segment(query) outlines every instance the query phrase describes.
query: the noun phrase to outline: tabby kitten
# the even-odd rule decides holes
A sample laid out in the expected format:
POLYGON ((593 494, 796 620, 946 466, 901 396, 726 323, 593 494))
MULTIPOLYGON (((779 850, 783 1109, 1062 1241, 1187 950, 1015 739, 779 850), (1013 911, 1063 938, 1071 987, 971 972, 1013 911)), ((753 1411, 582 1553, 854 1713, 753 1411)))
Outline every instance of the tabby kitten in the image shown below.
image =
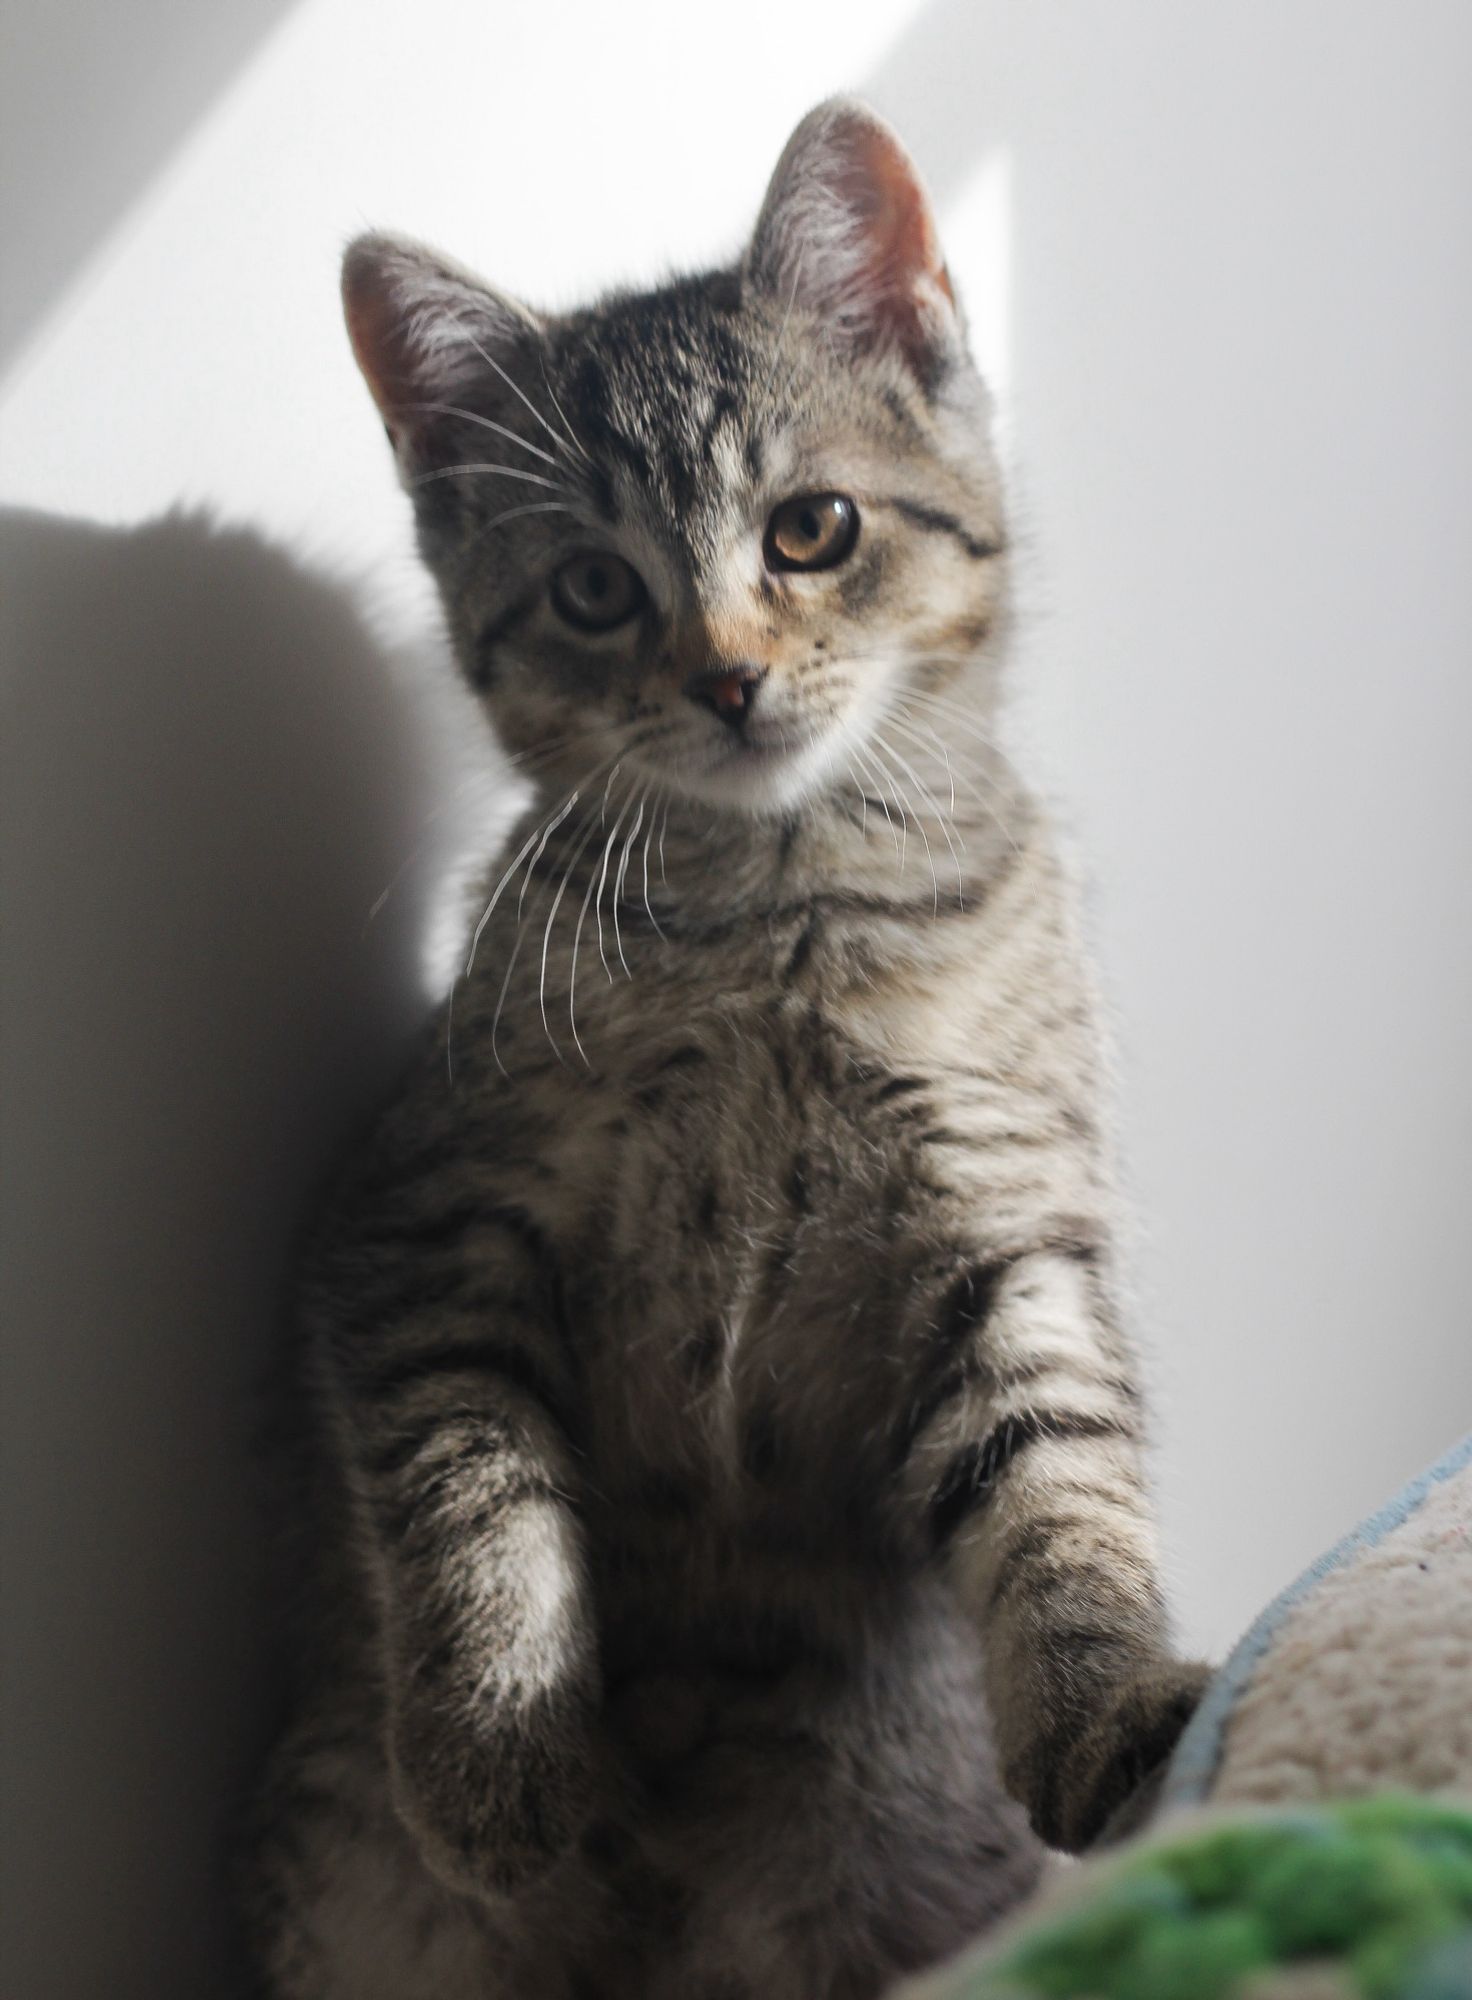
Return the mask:
POLYGON ((344 293, 353 346, 390 436, 462 666, 537 792, 476 923, 473 959, 445 1026, 346 1178, 310 1265, 300 1369, 304 1684, 263 1800, 252 1907, 265 1991, 299 2000, 857 1999, 957 1946, 1029 1889, 1044 1842, 1082 1846, 1180 1730, 1201 1678, 1169 1654, 1141 1461, 1141 1398, 1113 1299, 1110 1204, 1089 985, 1046 827, 991 743, 1008 566, 987 405, 917 173, 890 130, 856 103, 816 109, 790 139, 741 265, 544 318, 414 245, 370 235, 348 250, 344 293))

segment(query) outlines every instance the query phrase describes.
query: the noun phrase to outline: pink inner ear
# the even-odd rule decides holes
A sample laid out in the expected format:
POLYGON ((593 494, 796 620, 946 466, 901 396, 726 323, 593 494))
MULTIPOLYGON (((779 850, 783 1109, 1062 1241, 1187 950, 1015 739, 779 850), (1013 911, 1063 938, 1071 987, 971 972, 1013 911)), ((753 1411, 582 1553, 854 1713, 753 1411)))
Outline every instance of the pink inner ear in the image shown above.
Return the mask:
POLYGON ((755 232, 747 268, 773 297, 802 303, 854 348, 897 348, 923 381, 962 342, 959 313, 930 206, 918 173, 900 141, 876 114, 854 100, 835 99, 815 108, 794 132, 775 170, 755 232))
POLYGON ((863 219, 871 250, 871 271, 876 290, 902 310, 885 315, 899 321, 912 314, 915 290, 926 280, 939 287, 947 301, 954 305, 954 295, 927 198, 905 153, 882 127, 867 122, 851 127, 844 135, 848 157, 838 183, 843 197, 863 219))
POLYGON ((404 406, 422 397, 413 366, 413 352, 404 310, 376 254, 354 248, 344 264, 342 286, 345 317, 354 356, 396 445, 412 421, 404 406))

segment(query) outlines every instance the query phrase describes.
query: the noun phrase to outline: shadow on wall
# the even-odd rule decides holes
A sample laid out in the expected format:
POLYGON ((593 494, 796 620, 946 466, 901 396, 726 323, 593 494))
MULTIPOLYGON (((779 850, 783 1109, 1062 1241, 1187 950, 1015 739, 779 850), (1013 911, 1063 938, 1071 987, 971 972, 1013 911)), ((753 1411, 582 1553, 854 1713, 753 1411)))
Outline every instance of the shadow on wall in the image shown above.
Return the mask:
POLYGON ((33 2000, 219 1995, 227 1984, 219 1819, 262 1739, 270 1678, 251 1446, 258 1384, 271 1357, 292 1230, 349 1126, 385 1089, 429 1003, 418 970, 427 896, 458 833, 442 810, 447 765, 424 684, 376 644, 344 594, 249 535, 178 517, 127 534, 31 515, 0 515, 5 610, 3 855, 5 859, 3 1449, 5 1911, 4 1986, 33 2000), (401 868, 394 893, 370 922, 374 900, 401 868))
POLYGON ((187 0, 138 0, 117 14, 73 0, 41 8, 11 9, 6 16, 6 58, 0 88, 0 240, 6 247, 5 283, 0 298, 0 360, 7 364, 108 234, 288 13, 295 0, 237 0, 228 8, 201 8, 187 0))

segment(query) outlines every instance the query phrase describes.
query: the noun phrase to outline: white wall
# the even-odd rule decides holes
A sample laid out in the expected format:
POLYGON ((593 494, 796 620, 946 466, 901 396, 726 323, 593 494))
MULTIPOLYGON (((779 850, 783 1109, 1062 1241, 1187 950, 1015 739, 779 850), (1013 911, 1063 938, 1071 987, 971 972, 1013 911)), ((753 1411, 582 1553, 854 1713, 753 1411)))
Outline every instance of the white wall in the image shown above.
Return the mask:
MULTIPOLYGON (((59 517, 6 523, 5 1399, 8 1829, 5 1989, 37 1997, 219 1992, 224 1948, 208 1890, 214 1810, 259 1737, 246 1436, 292 1218, 350 1118, 380 1088, 424 999, 423 946, 448 858, 494 833, 505 796, 462 785, 463 709, 433 684, 405 509, 336 318, 340 242, 366 222, 412 229, 545 303, 734 246, 790 123, 817 96, 857 84, 898 120, 931 176, 990 366, 1006 375, 1031 616, 1018 670, 1017 736, 1079 839, 1120 1036, 1122 1121, 1141 1230, 1142 1323, 1156 1360, 1162 1497, 1187 1637, 1217 1649, 1292 1570, 1470 1422, 1472 1362, 1460 1226, 1472 1187, 1472 818, 1462 750, 1472 724, 1472 395, 1465 370, 1472 134, 1462 110, 1472 19, 1459 0, 1049 0, 858 0, 842 16, 755 0, 736 17, 673 4, 492 10, 460 0, 299 0, 222 95, 196 62, 198 123, 51 309, 54 270, 16 308, 37 331, 0 385, 0 498, 59 517), (195 520, 132 532, 182 500, 244 531, 216 536, 195 520)), ((140 169, 137 143, 101 122, 92 169, 56 191, 58 241, 140 169)), ((30 221, 47 218, 48 176, 35 175, 30 221)))
POLYGON ((1026 9, 940 2, 891 60, 879 97, 910 128, 967 129, 976 75, 1013 156, 1013 402, 1027 523, 1034 542, 1034 626, 1022 668, 1026 730, 1066 804, 1097 886, 1098 940, 1119 1018, 1125 1139, 1146 1240, 1140 1271, 1161 1386, 1161 1474, 1184 1622, 1204 1645, 1223 1646, 1266 1593, 1472 1421, 1472 1319, 1462 1242, 1472 1180, 1472 681, 1472 389, 1464 361, 1472 291, 1472 127, 1466 117, 1472 14, 1456 0, 1241 0, 1229 9, 1160 0, 1026 9))

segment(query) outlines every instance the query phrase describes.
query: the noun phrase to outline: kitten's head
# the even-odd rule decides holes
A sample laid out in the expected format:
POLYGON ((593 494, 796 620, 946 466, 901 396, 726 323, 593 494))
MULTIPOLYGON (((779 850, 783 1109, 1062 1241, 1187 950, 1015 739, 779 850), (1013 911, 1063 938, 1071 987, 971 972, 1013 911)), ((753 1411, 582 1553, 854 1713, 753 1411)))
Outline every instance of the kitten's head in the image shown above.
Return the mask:
MULTIPOLYGON (((441 588, 459 658, 510 748, 571 786, 614 770, 716 805, 756 813, 782 811, 862 772, 883 723, 946 733, 928 699, 977 658, 1001 608, 1003 528, 984 389, 971 363, 929 205, 912 163, 891 131, 866 108, 840 99, 811 112, 783 151, 742 264, 555 318, 534 313, 425 249, 375 234, 350 246, 343 277, 349 332, 416 506, 421 548, 441 588)), ((992 683, 989 671, 967 675, 964 702, 984 725, 992 683)))

